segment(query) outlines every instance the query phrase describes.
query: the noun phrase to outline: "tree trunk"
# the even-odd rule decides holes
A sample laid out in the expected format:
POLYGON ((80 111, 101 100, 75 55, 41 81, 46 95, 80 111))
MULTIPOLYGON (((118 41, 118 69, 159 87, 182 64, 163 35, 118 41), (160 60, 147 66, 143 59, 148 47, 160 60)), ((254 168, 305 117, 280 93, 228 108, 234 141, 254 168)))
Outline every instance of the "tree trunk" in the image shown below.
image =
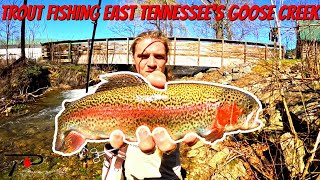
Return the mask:
POLYGON ((174 29, 173 22, 171 19, 169 23, 170 27, 169 36, 172 37, 173 37, 173 31, 174 29))
MULTIPOLYGON (((224 30, 223 25, 223 21, 221 20, 219 21, 215 20, 214 23, 214 28, 216 32, 216 39, 224 39, 223 28, 224 30)), ((221 0, 214 0, 214 4, 221 5, 221 0)))
POLYGON ((216 32, 216 39, 224 39, 223 29, 223 25, 222 21, 215 21, 214 24, 214 28, 216 32))
POLYGON ((9 63, 9 51, 8 53, 9 45, 9 41, 10 35, 9 31, 10 25, 8 22, 6 29, 7 27, 6 32, 6 62, 8 67, 9 63))
POLYGON ((302 59, 302 51, 303 45, 301 39, 299 25, 297 22, 296 34, 297 38, 296 54, 296 56, 297 59, 302 59))
POLYGON ((227 39, 230 40, 232 40, 233 34, 231 21, 227 21, 229 22, 226 22, 225 27, 227 35, 227 39))
MULTIPOLYGON (((26 57, 25 52, 25 22, 26 24, 25 19, 26 18, 22 19, 21 26, 21 61, 25 61, 26 57)), ((25 5, 27 5, 27 0, 24 0, 23 3, 25 5)))

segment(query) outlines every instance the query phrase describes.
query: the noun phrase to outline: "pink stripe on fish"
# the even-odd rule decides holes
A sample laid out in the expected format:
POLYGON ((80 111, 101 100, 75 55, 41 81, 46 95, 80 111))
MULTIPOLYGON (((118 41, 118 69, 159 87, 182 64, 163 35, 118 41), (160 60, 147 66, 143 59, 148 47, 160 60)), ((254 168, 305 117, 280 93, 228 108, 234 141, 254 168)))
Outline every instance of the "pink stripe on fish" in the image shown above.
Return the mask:
POLYGON ((167 116, 171 114, 181 114, 186 113, 190 111, 198 111, 206 109, 204 108, 211 109, 215 109, 218 107, 219 103, 210 103, 212 102, 208 103, 178 107, 151 108, 147 106, 141 107, 124 105, 120 105, 114 106, 116 105, 108 106, 104 105, 91 107, 90 108, 82 109, 72 113, 67 117, 65 118, 72 117, 85 118, 95 116, 104 116, 124 118, 133 117, 140 117, 146 115, 150 115, 154 118, 160 117, 167 116))

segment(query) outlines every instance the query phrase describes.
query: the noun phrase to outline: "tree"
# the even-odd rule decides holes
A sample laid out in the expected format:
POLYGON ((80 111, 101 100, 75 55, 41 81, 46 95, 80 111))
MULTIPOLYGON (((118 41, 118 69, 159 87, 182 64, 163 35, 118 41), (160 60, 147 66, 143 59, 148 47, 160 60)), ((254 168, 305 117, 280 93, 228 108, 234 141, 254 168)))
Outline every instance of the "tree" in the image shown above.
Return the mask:
MULTIPOLYGON (((16 38, 18 31, 18 24, 16 21, 12 20, 4 20, 0 21, 0 30, 1 28, 0 34, 0 38, 5 40, 0 44, 3 44, 5 46, 6 52, 6 64, 9 65, 9 46, 10 42, 14 40, 16 38)), ((13 0, 7 3, 8 4, 17 4, 18 1, 17 0, 13 0)), ((4 4, 3 0, 1 3, 2 4, 4 4)), ((2 11, 1 14, 3 13, 2 11)))
MULTIPOLYGON (((21 60, 24 61, 25 61, 26 57, 25 50, 25 27, 26 21, 25 23, 25 19, 26 18, 22 19, 21 26, 21 60)), ((24 0, 23 3, 23 5, 27 5, 27 0, 24 0)))
POLYGON ((213 17, 210 21, 205 21, 204 26, 214 31, 214 33, 211 37, 218 39, 222 39, 226 38, 229 40, 241 40, 248 36, 253 36, 251 35, 257 36, 259 30, 259 26, 257 26, 257 23, 261 23, 262 22, 255 21, 251 21, 247 19, 243 21, 238 20, 234 21, 229 20, 228 18, 228 14, 229 10, 232 5, 236 4, 240 7, 244 5, 244 4, 248 4, 248 5, 252 4, 252 0, 240 0, 242 1, 234 0, 200 0, 205 4, 212 4, 223 5, 226 7, 224 12, 225 12, 224 18, 222 20, 216 21, 213 17))
POLYGON ((138 6, 135 12, 135 19, 131 21, 127 20, 122 22, 116 21, 118 22, 108 22, 108 26, 107 28, 111 31, 119 35, 124 36, 135 36, 143 30, 157 30, 162 32, 169 36, 185 35, 187 30, 185 26, 184 22, 180 21, 168 20, 141 20, 141 17, 142 11, 140 7, 142 5, 172 5, 177 3, 177 1, 175 0, 136 0, 128 2, 124 1, 123 4, 134 4, 138 6), (121 29, 121 31, 118 30, 121 29))
MULTIPOLYGON (((181 21, 167 20, 162 20, 156 19, 158 20, 147 20, 145 21, 147 26, 149 26, 150 29, 155 29, 164 33, 168 36, 174 36, 175 31, 180 30, 180 32, 178 33, 182 34, 186 32, 186 28, 182 22, 181 21)), ((139 5, 172 5, 177 4, 177 1, 175 0, 135 0, 135 3, 139 5)), ((136 15, 137 15, 137 19, 141 17, 141 9, 139 8, 136 15)))

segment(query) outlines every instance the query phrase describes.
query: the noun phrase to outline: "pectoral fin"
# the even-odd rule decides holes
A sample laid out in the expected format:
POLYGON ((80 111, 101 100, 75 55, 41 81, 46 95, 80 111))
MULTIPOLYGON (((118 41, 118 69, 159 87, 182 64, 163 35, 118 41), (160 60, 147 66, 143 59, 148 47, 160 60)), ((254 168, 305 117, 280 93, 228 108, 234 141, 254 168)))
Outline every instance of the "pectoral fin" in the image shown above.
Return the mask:
POLYGON ((224 133, 223 129, 221 128, 217 129, 212 129, 210 132, 210 133, 205 136, 204 135, 205 140, 211 143, 223 137, 224 133))
POLYGON ((85 142, 85 137, 81 134, 75 131, 70 131, 66 137, 65 140, 63 148, 63 152, 66 153, 71 153, 79 149, 85 142))

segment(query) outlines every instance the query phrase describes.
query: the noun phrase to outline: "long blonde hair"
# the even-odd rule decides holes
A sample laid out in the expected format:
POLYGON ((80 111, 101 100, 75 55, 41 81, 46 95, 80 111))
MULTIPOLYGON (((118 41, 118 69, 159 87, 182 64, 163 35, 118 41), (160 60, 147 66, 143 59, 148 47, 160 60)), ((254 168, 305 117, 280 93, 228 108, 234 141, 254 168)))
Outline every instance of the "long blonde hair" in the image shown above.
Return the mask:
MULTIPOLYGON (((136 45, 140 43, 142 40, 147 39, 154 39, 158 41, 156 42, 160 42, 164 45, 166 54, 167 62, 169 58, 170 47, 169 49, 170 41, 161 31, 146 31, 141 33, 134 39, 134 41, 132 44, 130 49, 133 56, 134 56, 136 49, 136 45)), ((164 74, 166 75, 167 81, 172 80, 173 78, 173 76, 170 69, 169 69, 167 65, 166 64, 164 74)), ((132 66, 132 70, 135 72, 137 72, 136 68, 133 64, 132 66)))

